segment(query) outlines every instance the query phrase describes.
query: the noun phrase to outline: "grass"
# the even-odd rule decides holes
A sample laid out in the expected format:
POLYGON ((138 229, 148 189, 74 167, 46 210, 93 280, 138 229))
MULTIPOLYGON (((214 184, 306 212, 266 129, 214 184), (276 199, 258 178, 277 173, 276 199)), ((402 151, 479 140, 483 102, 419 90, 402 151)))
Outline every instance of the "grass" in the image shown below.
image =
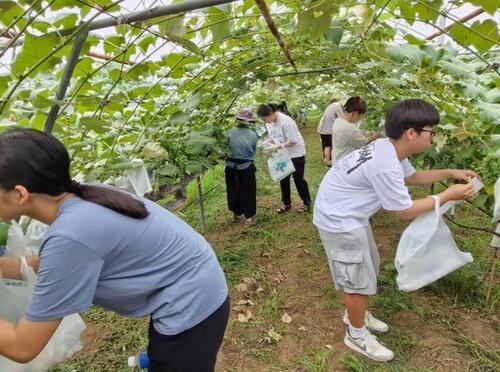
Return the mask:
POLYGON ((311 348, 305 352, 301 358, 300 362, 303 367, 309 372, 326 372, 329 370, 328 366, 328 362, 329 354, 331 354, 331 351, 325 347, 321 348, 311 348))

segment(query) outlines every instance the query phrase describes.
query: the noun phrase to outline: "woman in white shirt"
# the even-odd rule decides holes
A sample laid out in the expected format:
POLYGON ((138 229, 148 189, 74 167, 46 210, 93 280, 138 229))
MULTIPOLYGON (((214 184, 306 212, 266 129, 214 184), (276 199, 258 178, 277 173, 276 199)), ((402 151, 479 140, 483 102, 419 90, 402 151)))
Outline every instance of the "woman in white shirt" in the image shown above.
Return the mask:
POLYGON ((332 131, 332 163, 335 164, 346 155, 379 137, 378 133, 375 133, 368 137, 355 125, 359 122, 367 110, 367 106, 364 100, 357 96, 348 99, 344 107, 344 114, 335 120, 332 131))
MULTIPOLYGON (((272 145, 268 147, 268 152, 272 152, 281 149, 286 148, 291 158, 296 170, 293 174, 293 178, 299 195, 303 203, 298 209, 299 213, 308 211, 311 203, 311 199, 307 182, 304 178, 305 164, 305 143, 294 120, 290 117, 278 111, 271 105, 262 104, 258 108, 257 112, 259 117, 265 122, 269 134, 271 138, 272 145)), ((290 175, 280 182, 283 205, 275 212, 282 213, 291 210, 291 202, 290 175)))

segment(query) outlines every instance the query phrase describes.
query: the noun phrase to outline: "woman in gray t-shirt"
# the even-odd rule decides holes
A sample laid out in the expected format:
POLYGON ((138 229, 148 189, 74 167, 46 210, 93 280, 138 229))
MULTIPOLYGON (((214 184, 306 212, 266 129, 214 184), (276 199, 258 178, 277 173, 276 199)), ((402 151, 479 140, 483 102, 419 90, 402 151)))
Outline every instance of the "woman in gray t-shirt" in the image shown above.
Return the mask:
MULTIPOLYGON (((129 317, 150 317, 148 356, 150 360, 149 371, 213 371, 217 353, 223 338, 229 315, 228 289, 223 272, 209 243, 182 220, 151 201, 135 197, 107 186, 80 184, 71 180, 69 155, 63 144, 52 136, 32 129, 18 129, 0 134, 0 218, 8 221, 25 215, 50 225, 40 248, 39 256, 27 257, 28 264, 37 272, 37 282, 29 305, 24 316, 17 325, 0 319, 0 355, 24 364, 37 356, 54 333, 65 316, 84 311, 95 304, 129 317)), ((0 258, 0 269, 4 277, 20 280, 20 260, 16 258, 0 258)))
POLYGON ((378 133, 374 133, 367 137, 356 125, 367 111, 367 106, 364 100, 357 96, 348 99, 344 107, 344 114, 335 120, 332 131, 332 153, 331 157, 333 165, 336 163, 342 158, 353 151, 374 140, 379 137, 378 133))

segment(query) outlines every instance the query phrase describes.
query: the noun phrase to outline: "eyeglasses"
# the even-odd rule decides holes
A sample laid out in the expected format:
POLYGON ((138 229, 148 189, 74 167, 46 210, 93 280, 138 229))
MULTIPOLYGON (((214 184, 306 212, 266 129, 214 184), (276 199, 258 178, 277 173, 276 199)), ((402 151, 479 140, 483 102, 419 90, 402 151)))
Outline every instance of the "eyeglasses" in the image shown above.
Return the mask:
POLYGON ((421 129, 420 132, 428 132, 430 133, 430 137, 433 137, 435 135, 435 131, 431 130, 429 130, 421 129))

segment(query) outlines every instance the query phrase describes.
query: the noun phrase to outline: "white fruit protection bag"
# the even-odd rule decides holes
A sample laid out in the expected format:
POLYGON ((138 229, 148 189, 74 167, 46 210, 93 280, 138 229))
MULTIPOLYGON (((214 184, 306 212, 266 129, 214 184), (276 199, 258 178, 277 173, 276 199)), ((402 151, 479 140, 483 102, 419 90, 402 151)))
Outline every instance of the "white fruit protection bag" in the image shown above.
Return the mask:
MULTIPOLYGON (((403 291, 413 291, 430 284, 468 263, 474 261, 470 253, 460 251, 451 234, 450 230, 441 216, 460 201, 450 201, 440 207, 438 200, 436 200, 434 210, 417 217, 404 231, 398 246, 395 258, 395 266, 398 274, 396 279, 399 289, 403 291)), ((484 185, 475 178, 472 182, 477 193, 484 185)))
MULTIPOLYGON (((54 334, 40 354, 29 363, 21 364, 0 356, 0 372, 43 372, 71 357, 82 348, 81 335, 86 327, 82 318, 77 313, 64 318, 54 334)), ((26 260, 21 256, 22 263, 21 267, 22 281, 4 280, 0 271, 0 318, 11 322, 16 323, 22 318, 30 301, 36 281, 36 275, 32 268, 26 264, 26 260)), ((19 256, 25 254, 33 254, 34 247, 28 247, 39 235, 42 229, 42 225, 36 224, 34 228, 28 229, 26 237, 19 225, 13 223, 9 231, 6 256, 19 256)))
POLYGON ((279 182, 288 176, 295 172, 295 168, 291 159, 286 149, 281 149, 271 154, 268 160, 268 164, 269 172, 271 177, 275 182, 279 182))
POLYGON ((139 159, 135 159, 131 161, 135 166, 131 169, 125 171, 123 176, 119 177, 115 182, 115 186, 126 191, 142 197, 153 190, 150 179, 148 175, 146 167, 143 161, 139 159))

